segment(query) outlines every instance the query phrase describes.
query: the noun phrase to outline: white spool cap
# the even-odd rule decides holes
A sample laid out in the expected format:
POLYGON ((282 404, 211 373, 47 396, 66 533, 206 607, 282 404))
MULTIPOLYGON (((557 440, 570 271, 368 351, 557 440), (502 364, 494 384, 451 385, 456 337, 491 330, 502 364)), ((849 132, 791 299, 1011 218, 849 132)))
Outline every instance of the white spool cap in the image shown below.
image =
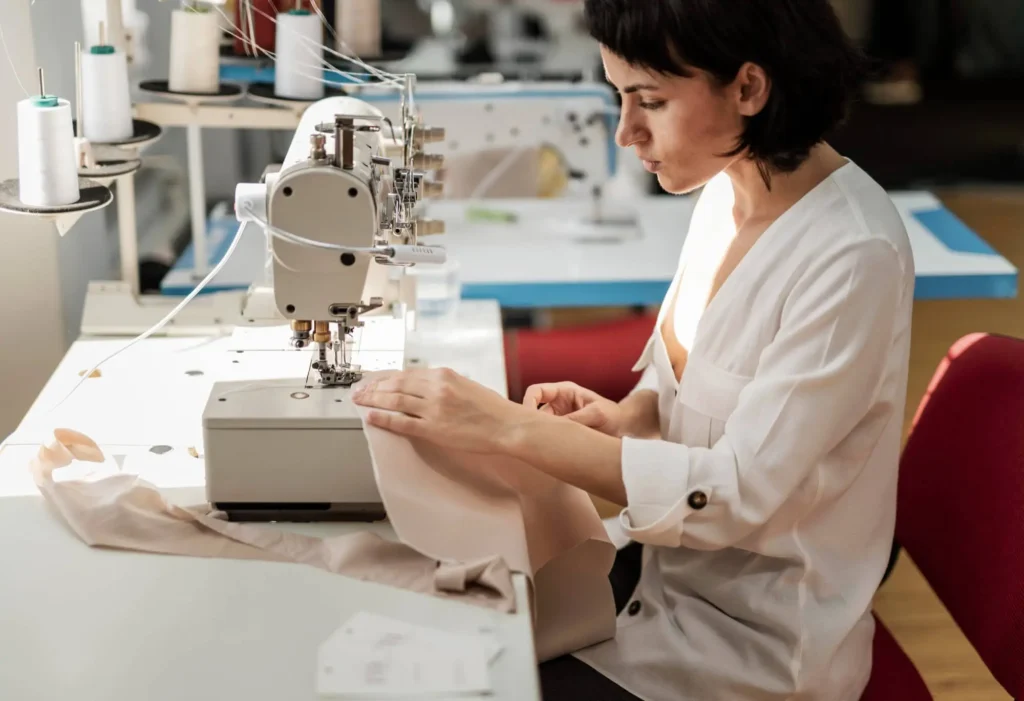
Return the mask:
POLYGON ((219 90, 219 57, 220 30, 217 13, 186 8, 174 10, 172 14, 170 58, 169 89, 174 92, 208 94, 216 94, 219 90))
POLYGON ((80 196, 72 120, 72 111, 69 101, 50 96, 38 96, 19 101, 18 114, 19 198, 23 204, 40 207, 66 206, 77 202, 80 196))
POLYGON ((292 99, 320 100, 325 94, 322 76, 322 26, 320 17, 305 10, 293 10, 277 15, 275 46, 276 59, 275 66, 275 95, 292 99))
POLYGON ((82 72, 83 128, 84 137, 93 143, 116 143, 128 141, 133 135, 132 107, 126 54, 109 46, 98 45, 81 55, 82 72))

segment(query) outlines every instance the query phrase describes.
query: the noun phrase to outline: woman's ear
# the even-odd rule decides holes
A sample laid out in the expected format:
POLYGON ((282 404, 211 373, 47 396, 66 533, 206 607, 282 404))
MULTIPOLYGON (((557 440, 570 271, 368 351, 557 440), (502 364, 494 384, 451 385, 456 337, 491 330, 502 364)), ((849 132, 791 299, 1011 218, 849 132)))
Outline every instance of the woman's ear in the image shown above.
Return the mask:
POLYGON ((763 109, 770 95, 771 89, 771 81, 766 71, 759 65, 749 62, 742 65, 737 74, 734 85, 737 89, 736 93, 738 102, 738 108, 741 115, 747 117, 753 117, 763 109))

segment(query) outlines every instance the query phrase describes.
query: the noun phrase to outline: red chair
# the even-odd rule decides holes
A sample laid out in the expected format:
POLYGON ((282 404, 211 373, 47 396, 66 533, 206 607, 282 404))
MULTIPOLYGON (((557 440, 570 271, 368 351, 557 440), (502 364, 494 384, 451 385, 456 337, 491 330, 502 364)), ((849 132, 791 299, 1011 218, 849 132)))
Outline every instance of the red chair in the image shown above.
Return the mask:
POLYGON ((653 330, 656 319, 654 315, 642 315, 613 321, 570 328, 547 330, 522 329, 508 331, 505 336, 505 351, 509 397, 518 402, 527 388, 534 384, 568 381, 574 382, 614 401, 622 399, 635 385, 640 376, 630 371, 639 358, 653 330))
POLYGON ((995 678, 1014 699, 1024 699, 1024 340, 976 333, 958 340, 941 363, 915 416, 913 428, 902 457, 898 493, 897 540, 908 553, 995 678))

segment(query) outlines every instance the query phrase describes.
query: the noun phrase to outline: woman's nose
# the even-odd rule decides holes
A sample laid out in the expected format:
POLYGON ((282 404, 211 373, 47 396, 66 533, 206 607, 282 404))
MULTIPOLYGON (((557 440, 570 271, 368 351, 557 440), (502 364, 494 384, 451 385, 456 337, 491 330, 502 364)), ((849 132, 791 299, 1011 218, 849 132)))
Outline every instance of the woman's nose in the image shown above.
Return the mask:
POLYGON ((638 125, 624 112, 621 117, 619 124, 616 130, 616 142, 619 147, 629 147, 643 141, 644 130, 638 125))

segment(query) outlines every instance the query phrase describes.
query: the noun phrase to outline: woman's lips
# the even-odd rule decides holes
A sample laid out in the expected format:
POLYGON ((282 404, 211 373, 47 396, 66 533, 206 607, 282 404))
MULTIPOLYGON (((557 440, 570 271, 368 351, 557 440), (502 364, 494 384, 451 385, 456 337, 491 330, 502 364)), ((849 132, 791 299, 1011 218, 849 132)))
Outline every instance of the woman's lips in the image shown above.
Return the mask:
POLYGON ((661 168, 661 162, 642 159, 643 164, 646 170, 651 173, 657 173, 661 168))

